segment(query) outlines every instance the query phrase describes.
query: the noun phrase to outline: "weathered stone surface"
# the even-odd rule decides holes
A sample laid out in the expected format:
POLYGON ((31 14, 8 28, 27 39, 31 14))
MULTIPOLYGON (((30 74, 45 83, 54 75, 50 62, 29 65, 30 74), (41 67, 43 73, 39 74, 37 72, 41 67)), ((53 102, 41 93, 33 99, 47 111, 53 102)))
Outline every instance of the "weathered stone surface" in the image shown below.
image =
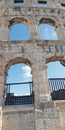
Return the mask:
POLYGON ((3 130, 8 130, 12 129, 13 130, 14 129, 19 130, 23 129, 22 130, 28 129, 26 130, 35 130, 34 117, 34 110, 33 112, 34 109, 31 105, 30 107, 28 106, 29 107, 25 106, 27 107, 23 106, 24 107, 21 106, 17 107, 13 106, 11 107, 5 107, 3 110, 3 119, 2 117, 3 121, 3 130))
MULTIPOLYGON (((0 130, 65 130, 65 102, 61 101, 62 102, 54 102, 51 100, 49 83, 48 80, 46 63, 59 60, 64 66, 65 64, 65 11, 63 5, 64 3, 65 5, 65 0, 46 0, 47 5, 46 9, 45 7, 43 8, 39 7, 39 2, 42 0, 23 0, 24 7, 15 7, 13 6, 14 2, 13 0, 0 0, 0 107, 1 105, 0 114, 0 130), (27 64, 31 67, 32 71, 34 88, 34 93, 35 101, 33 105, 15 106, 5 106, 5 100, 4 96, 5 90, 5 86, 7 74, 7 72, 10 66, 17 63, 23 63, 27 64), (10 27, 16 23, 23 23, 27 25, 29 30, 30 36, 29 40, 27 41, 9 41, 9 35, 10 27), (40 23, 48 23, 54 26, 57 33, 58 39, 53 41, 49 40, 42 40, 40 39, 39 26, 40 23)), ((41 1, 44 2, 44 0, 41 1)))

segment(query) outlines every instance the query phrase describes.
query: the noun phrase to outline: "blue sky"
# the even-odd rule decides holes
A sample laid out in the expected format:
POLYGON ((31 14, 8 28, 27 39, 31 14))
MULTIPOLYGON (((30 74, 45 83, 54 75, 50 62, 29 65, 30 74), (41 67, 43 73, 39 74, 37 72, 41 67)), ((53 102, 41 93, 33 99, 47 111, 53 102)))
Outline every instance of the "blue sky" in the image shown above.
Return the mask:
POLYGON ((13 24, 10 28, 9 40, 28 40, 29 38, 29 34, 28 27, 24 24, 18 23, 20 24, 13 24))
MULTIPOLYGON (((7 84, 8 83, 14 83, 27 82, 32 82, 32 78, 31 69, 28 65, 21 63, 20 64, 16 64, 11 66, 8 72, 7 84)), ((19 95, 17 94, 21 95, 24 94, 22 95, 29 94, 30 93, 29 84, 25 84, 27 85, 12 85, 11 90, 10 90, 13 94, 15 91, 15 95, 19 95)))
POLYGON ((57 33, 56 35, 55 29, 52 25, 46 24, 40 24, 39 26, 40 38, 43 40, 58 40, 57 33))
POLYGON ((47 4, 42 3, 44 4, 40 3, 37 3, 39 4, 39 7, 46 8, 47 6, 47 4))
MULTIPOLYGON (((7 83, 12 83, 23 82, 27 82, 32 81, 31 68, 28 66, 24 64, 15 64, 17 65, 12 65, 8 71, 7 83)), ((10 29, 10 35, 9 40, 28 40, 29 38, 29 34, 27 26, 23 24, 19 23, 19 24, 12 25, 10 29)), ((47 71, 49 79, 50 78, 60 78, 65 77, 65 67, 61 65, 59 61, 54 62, 50 63, 47 64, 48 68, 47 71)), ((40 38, 43 40, 58 40, 58 38, 54 28, 52 28, 54 27, 47 24, 42 24, 39 26, 40 38)), ((16 96, 18 94, 22 94, 23 91, 23 94, 29 93, 29 89, 28 86, 22 86, 22 88, 20 84, 19 86, 15 87, 17 86, 12 86, 11 92, 15 92, 16 96)))
POLYGON ((62 64, 61 65, 59 61, 55 61, 57 62, 52 62, 47 64, 48 68, 47 71, 49 79, 50 78, 65 78, 65 68, 62 64))

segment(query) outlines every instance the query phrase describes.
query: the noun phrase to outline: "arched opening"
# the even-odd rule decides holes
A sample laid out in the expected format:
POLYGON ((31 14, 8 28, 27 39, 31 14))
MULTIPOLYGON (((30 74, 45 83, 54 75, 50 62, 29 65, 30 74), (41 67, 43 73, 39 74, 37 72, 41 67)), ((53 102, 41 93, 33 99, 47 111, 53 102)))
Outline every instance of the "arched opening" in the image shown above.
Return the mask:
POLYGON ((14 0, 14 2, 13 6, 16 7, 20 7, 24 6, 23 0, 14 0))
POLYGON ((61 64, 62 62, 60 64, 60 61, 53 61, 55 62, 51 62, 47 64, 48 69, 48 73, 49 83, 51 94, 52 100, 65 100, 65 67, 61 64))
MULTIPOLYGON (((19 64, 12 65, 8 71, 7 82, 7 84, 12 83, 22 83, 28 82, 32 82, 32 78, 31 69, 28 65, 21 63, 17 63, 19 64)), ((25 84, 21 85, 21 84, 20 85, 18 84, 18 87, 15 86, 17 85, 12 85, 10 92, 13 93, 15 94, 13 95, 25 95, 30 94, 30 89, 27 83, 27 87, 25 84), (22 86, 24 87, 21 87, 22 86)))
POLYGON ((22 23, 17 23, 13 24, 10 28, 9 39, 11 41, 18 40, 22 41, 20 40, 29 40, 29 31, 27 25, 22 23))
POLYGON ((31 69, 27 64, 23 63, 17 63, 15 64, 10 66, 10 67, 7 72, 6 82, 5 91, 5 99, 6 97, 5 105, 18 105, 29 104, 33 104, 34 102, 34 96, 33 91, 34 91, 32 78, 31 69))
POLYGON ((47 1, 41 1, 43 0, 40 1, 38 0, 38 3, 39 7, 46 8, 47 6, 47 1))
POLYGON ((57 34, 55 30, 54 26, 46 23, 40 23, 39 26, 40 38, 43 40, 58 40, 57 34))
POLYGON ((63 3, 61 3, 62 8, 65 10, 65 4, 63 3))

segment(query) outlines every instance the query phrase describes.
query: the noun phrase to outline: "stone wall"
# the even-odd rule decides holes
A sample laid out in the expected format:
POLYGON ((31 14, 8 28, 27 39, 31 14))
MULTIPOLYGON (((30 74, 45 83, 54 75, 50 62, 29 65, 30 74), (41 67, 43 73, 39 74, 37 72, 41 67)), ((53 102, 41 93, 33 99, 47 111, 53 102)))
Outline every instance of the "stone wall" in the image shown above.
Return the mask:
POLYGON ((59 40, 63 40, 64 42, 65 36, 65 23, 64 25, 65 19, 65 15, 63 6, 61 6, 61 3, 64 3, 64 1, 61 2, 60 0, 56 1, 57 0, 53 1, 50 1, 52 0, 47 1, 47 8, 40 8, 38 5, 38 1, 32 0, 30 3, 30 0, 27 1, 27 2, 24 0, 24 4, 25 3, 23 7, 14 7, 13 4, 14 3, 13 0, 9 1, 6 0, 5 2, 3 1, 5 0, 1 1, 0 2, 6 3, 5 6, 6 4, 5 8, 4 5, 1 5, 0 10, 0 40, 6 41, 4 40, 9 40, 10 23, 10 21, 13 19, 18 19, 16 18, 20 19, 21 17, 22 21, 21 19, 21 23, 25 23, 23 19, 27 20, 27 23, 26 23, 28 27, 30 34, 30 40, 35 39, 40 39, 39 28, 40 20, 43 19, 41 18, 46 19, 45 23, 49 23, 48 20, 49 18, 50 20, 50 24, 52 24, 52 20, 56 23, 52 25, 55 27, 58 37, 59 40))
POLYGON ((65 101, 56 101, 54 102, 57 108, 58 106, 59 109, 60 117, 62 128, 62 130, 65 130, 65 115, 64 117, 65 113, 65 101))
MULTIPOLYGON (((53 102, 51 102, 50 91, 48 82, 47 71, 46 63, 50 62, 51 61, 58 60, 64 62, 65 58, 64 55, 65 49, 64 50, 65 46, 64 43, 61 43, 61 41, 57 42, 59 41, 53 42, 55 41, 44 41, 46 42, 40 41, 32 41, 12 42, 5 42, 4 47, 1 41, 0 48, 1 46, 0 56, 2 57, 1 60, 1 66, 4 73, 0 76, 2 76, 1 79, 3 79, 4 83, 2 86, 2 90, 0 92, 2 96, 3 94, 3 90, 5 90, 5 84, 6 80, 7 72, 10 66, 16 63, 25 63, 29 64, 32 70, 34 87, 34 92, 35 101, 33 105, 33 110, 32 107, 28 108, 27 107, 19 106, 4 106, 3 109, 2 118, 3 122, 2 124, 3 130, 15 129, 20 130, 21 128, 24 130, 24 129, 37 130, 52 130, 57 129, 61 130, 61 121, 59 113, 59 109, 56 108, 53 102), (30 120, 32 120, 32 126, 30 126, 30 120), (24 123, 25 125, 26 122, 26 126, 23 127, 22 127, 24 123), (62 48, 61 49, 61 44, 62 44, 62 48), (11 119, 14 118, 14 120, 11 119), (22 50, 24 49, 24 51, 22 50), (3 52, 4 50, 4 54, 3 52), (62 54, 63 56, 61 56, 62 54), (12 127, 11 125, 12 123, 12 127), (23 46, 23 49, 22 48, 23 46), (30 112, 31 111, 33 112, 30 112), (24 122, 23 121, 24 119, 24 122)), ((1 95, 1 104, 3 105, 5 101, 1 95)), ((29 107, 29 105, 27 106, 29 107)))
POLYGON ((35 119, 36 123, 35 121, 36 125, 36 130, 61 130, 62 129, 61 125, 61 121, 59 117, 59 109, 55 107, 54 106, 52 102, 46 102, 42 104, 41 102, 39 109, 36 109, 35 112, 35 119))
POLYGON ((5 109, 3 109, 3 117, 2 118, 3 122, 2 120, 3 126, 2 130, 16 130, 14 129, 18 130, 22 130, 20 129, 25 130, 35 130, 35 126, 34 113, 34 108, 32 107, 29 108, 29 105, 28 107, 26 106, 27 107, 23 106, 19 106, 17 107, 14 106, 10 107, 5 107, 5 109))
POLYGON ((65 11, 62 5, 60 4, 65 4, 65 0, 46 0, 47 4, 47 8, 40 8, 38 2, 38 0, 23 0, 24 6, 22 7, 15 7, 13 6, 14 2, 13 0, 3 0, 1 1, 0 2, 0 104, 1 108, 0 119, 0 130, 56 130, 64 130, 65 128, 65 110, 64 112, 65 101, 62 105, 62 107, 57 102, 56 104, 51 100, 49 82, 48 83, 47 68, 46 63, 59 60, 64 66, 65 64, 65 11), (5 96, 4 98, 5 90, 5 86, 7 77, 7 73, 10 66, 17 63, 23 63, 27 64, 31 67, 32 71, 34 88, 34 103, 32 106, 28 105, 24 106, 22 105, 16 106, 18 105, 12 106, 5 106, 5 96), (16 23, 23 23, 27 25, 29 30, 30 36, 29 40, 27 41, 9 41, 9 35, 10 27, 16 23), (57 41, 53 41, 47 40, 45 41, 40 39, 39 24, 41 24, 42 23, 46 23, 50 24, 54 26, 57 33, 58 39, 57 41))
POLYGON ((7 76, 7 73, 10 66, 17 63, 25 63, 29 65, 31 67, 32 71, 34 87, 35 93, 35 104, 37 104, 36 102, 42 102, 46 100, 50 100, 50 88, 48 82, 47 70, 46 63, 53 61, 59 60, 61 63, 65 64, 65 47, 64 42, 58 41, 60 42, 56 41, 57 42, 52 41, 48 41, 42 42, 44 41, 39 41, 35 40, 34 42, 33 40, 31 41, 14 42, 4 42, 4 44, 2 44, 3 42, 0 43, 0 48, 1 48, 0 52, 0 56, 1 66, 0 64, 1 69, 0 73, 1 73, 0 77, 1 81, 0 86, 3 86, 1 87, 0 88, 0 92, 1 96, 0 101, 1 99, 0 104, 4 104, 3 96, 4 96, 5 85, 7 76), (61 46, 62 43, 62 48, 61 46))

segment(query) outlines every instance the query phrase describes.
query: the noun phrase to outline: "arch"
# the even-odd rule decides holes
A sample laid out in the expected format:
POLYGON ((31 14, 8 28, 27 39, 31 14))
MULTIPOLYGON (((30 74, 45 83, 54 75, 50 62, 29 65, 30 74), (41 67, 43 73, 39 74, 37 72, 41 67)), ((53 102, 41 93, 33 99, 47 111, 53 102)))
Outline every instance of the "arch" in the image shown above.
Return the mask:
POLYGON ((5 72, 6 74, 10 66, 15 64, 18 63, 23 63, 29 65, 31 68, 32 64, 31 61, 26 58, 19 57, 15 57, 17 58, 10 59, 5 67, 5 72))
POLYGON ((48 18, 41 18, 39 22, 39 24, 44 23, 46 23, 54 26, 57 27, 57 22, 55 20, 48 18))
POLYGON ((29 40, 29 33, 28 26, 25 24, 21 23, 17 23, 13 25, 10 27, 9 37, 9 41, 13 41, 18 40, 16 41, 20 40, 18 41, 25 40, 29 40))
POLYGON ((33 104, 34 102, 34 88, 32 78, 31 68, 32 64, 29 60, 24 58, 18 57, 16 58, 15 58, 11 60, 9 60, 9 61, 5 68, 5 74, 6 72, 5 79, 6 77, 5 82, 5 104, 8 105, 20 105, 25 104, 23 105, 28 104, 33 104), (13 101, 14 99, 14 103, 13 101))
POLYGON ((8 24, 9 30, 9 41, 22 40, 29 40, 30 36, 29 30, 28 27, 28 21, 26 19, 18 17, 17 17, 15 18, 14 18, 9 21, 9 26, 8 24))
POLYGON ((14 24, 19 23, 29 24, 28 23, 28 21, 26 19, 18 17, 14 18, 9 21, 9 26, 7 27, 9 27, 14 24))
POLYGON ((57 22, 56 24, 55 20, 48 18, 41 18, 39 22, 39 26, 40 38, 43 40, 58 40, 58 37, 56 32, 57 22), (52 34, 52 38, 51 36, 52 34))
POLYGON ((63 56, 57 56, 55 55, 46 59, 46 63, 52 62, 55 61, 60 61, 61 64, 65 66, 65 60, 63 56))

